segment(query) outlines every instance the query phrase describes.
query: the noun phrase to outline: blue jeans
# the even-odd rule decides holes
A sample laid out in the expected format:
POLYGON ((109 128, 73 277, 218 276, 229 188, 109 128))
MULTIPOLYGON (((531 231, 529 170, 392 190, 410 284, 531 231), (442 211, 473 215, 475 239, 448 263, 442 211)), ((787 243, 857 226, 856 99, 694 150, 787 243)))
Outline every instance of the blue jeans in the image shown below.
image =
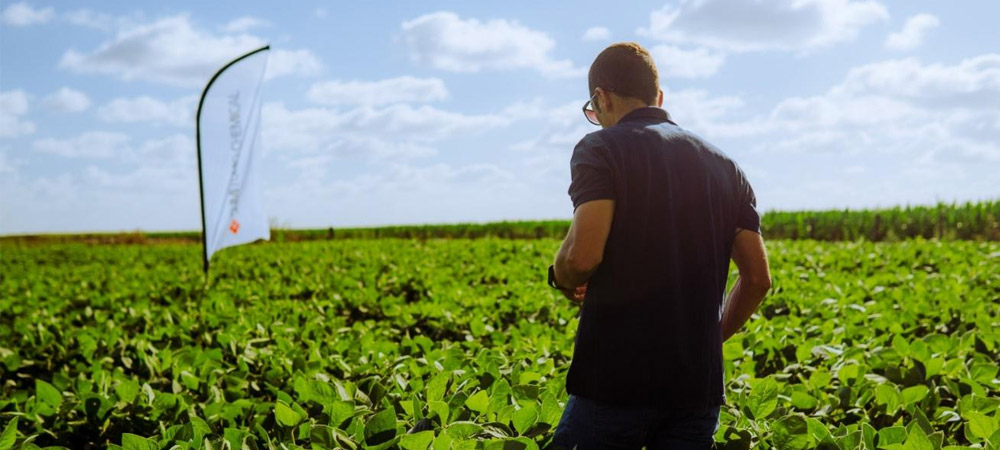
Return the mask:
POLYGON ((712 448, 715 434, 719 425, 719 407, 715 406, 701 411, 682 413, 664 411, 648 408, 632 408, 607 405, 571 395, 558 425, 550 448, 570 450, 638 449, 656 450, 675 449, 680 450, 712 448))

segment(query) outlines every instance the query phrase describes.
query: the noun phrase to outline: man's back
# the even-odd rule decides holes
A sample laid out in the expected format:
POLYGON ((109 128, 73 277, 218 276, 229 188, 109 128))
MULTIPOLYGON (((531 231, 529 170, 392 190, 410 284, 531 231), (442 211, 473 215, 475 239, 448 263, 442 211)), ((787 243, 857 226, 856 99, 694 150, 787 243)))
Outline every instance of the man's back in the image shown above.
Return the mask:
POLYGON ((569 191, 574 207, 596 199, 614 199, 614 218, 601 264, 590 278, 580 320, 574 356, 567 382, 568 393, 610 404, 663 407, 679 410, 697 409, 723 404, 720 316, 733 241, 737 228, 760 232, 753 191, 736 164, 715 147, 670 122, 662 108, 639 108, 625 115, 615 126, 587 135, 576 147, 571 164, 573 180, 569 191))

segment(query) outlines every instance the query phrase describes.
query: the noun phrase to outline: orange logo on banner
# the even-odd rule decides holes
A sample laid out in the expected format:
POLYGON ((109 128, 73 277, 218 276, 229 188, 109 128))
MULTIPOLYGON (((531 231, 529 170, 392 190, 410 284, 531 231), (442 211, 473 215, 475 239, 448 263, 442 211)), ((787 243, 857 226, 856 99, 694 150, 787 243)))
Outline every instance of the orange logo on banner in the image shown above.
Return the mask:
POLYGON ((238 221, 234 219, 230 222, 229 229, 234 235, 238 232, 240 225, 238 221))

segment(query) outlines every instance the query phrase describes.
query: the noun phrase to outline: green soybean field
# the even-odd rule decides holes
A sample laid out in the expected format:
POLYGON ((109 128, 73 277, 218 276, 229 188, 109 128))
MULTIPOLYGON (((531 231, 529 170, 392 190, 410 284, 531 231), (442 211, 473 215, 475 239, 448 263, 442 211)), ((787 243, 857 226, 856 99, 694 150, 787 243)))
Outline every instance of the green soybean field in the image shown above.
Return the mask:
MULTIPOLYGON (((216 255, 209 284, 201 273, 199 245, 185 242, 136 245, 4 242, 0 254, 0 449, 44 447, 152 449, 538 449, 547 447, 567 399, 564 382, 571 358, 579 308, 545 285, 545 271, 560 242, 547 239, 347 239, 259 244, 228 249, 216 255)), ((895 242, 778 240, 768 241, 774 287, 746 328, 724 344, 726 395, 716 439, 719 448, 931 449, 1000 447, 1000 243, 991 241, 944 241, 919 238, 895 242)))

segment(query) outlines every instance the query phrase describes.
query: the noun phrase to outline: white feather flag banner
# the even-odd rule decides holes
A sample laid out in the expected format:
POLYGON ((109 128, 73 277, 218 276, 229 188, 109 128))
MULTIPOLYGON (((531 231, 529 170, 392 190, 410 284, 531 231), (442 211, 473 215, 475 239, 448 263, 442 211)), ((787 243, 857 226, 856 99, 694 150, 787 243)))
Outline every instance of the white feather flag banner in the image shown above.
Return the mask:
POLYGON ((261 112, 261 92, 269 51, 268 45, 237 58, 218 71, 205 87, 198 107, 196 128, 201 196, 204 253, 203 258, 206 274, 212 254, 223 248, 269 238, 268 221, 261 204, 259 180, 257 174, 260 144, 259 135, 261 112))

